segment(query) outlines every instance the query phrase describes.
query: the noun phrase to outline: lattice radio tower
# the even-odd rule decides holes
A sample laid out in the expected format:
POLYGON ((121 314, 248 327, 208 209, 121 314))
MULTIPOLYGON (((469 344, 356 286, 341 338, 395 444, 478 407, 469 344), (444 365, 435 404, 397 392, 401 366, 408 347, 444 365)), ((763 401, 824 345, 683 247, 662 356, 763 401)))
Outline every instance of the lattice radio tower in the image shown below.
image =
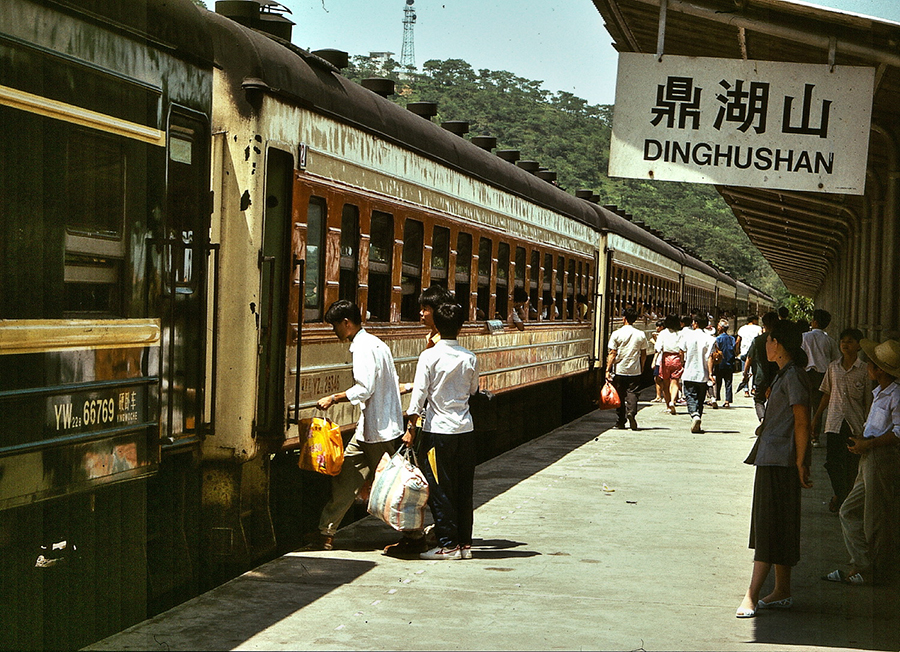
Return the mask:
POLYGON ((414 6, 414 0, 406 0, 406 5, 404 11, 403 27, 404 25, 400 65, 405 70, 415 70, 414 37, 413 27, 416 21, 416 15, 414 6))

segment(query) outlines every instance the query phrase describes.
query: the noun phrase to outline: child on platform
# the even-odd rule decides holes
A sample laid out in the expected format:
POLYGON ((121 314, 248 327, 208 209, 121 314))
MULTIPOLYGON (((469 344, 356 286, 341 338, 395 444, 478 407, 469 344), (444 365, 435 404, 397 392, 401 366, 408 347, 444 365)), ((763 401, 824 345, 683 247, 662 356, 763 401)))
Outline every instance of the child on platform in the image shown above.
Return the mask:
MULTIPOLYGON (((456 338, 465 319, 465 311, 458 303, 446 302, 434 309, 433 318, 441 337, 434 347, 425 350, 419 355, 408 415, 425 415, 422 431, 419 435, 422 439, 417 449, 426 455, 419 462, 429 485, 429 504, 433 515, 438 546, 420 555, 424 560, 471 559, 474 501, 473 496, 475 461, 474 425, 469 409, 469 397, 478 392, 478 369, 475 355, 460 345, 456 338)), ((411 446, 415 437, 415 427, 411 425, 403 437, 403 442, 411 446)))

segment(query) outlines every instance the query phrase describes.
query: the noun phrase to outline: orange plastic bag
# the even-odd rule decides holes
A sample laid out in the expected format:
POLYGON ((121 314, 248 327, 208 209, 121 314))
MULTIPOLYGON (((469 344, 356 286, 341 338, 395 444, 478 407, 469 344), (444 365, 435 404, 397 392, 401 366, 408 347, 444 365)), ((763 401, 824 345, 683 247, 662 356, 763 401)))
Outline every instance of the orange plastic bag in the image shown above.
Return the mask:
POLYGON ((307 426, 304 434, 301 434, 302 445, 300 451, 299 468, 333 476, 340 472, 343 461, 343 442, 339 426, 329 419, 320 417, 309 418, 301 421, 301 432, 303 432, 303 426, 307 426))
POLYGON ((618 408, 621 404, 620 398, 612 383, 606 382, 600 392, 599 405, 599 409, 611 409, 618 408))

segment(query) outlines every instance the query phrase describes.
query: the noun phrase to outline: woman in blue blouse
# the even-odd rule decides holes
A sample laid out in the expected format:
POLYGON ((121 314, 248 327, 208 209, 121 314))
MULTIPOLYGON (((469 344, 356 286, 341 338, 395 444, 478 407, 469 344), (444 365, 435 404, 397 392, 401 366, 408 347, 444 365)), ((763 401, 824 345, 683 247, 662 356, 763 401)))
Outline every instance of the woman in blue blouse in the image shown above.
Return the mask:
POLYGON ((750 586, 736 614, 738 618, 754 617, 758 609, 771 608, 789 609, 793 603, 790 584, 792 567, 800 560, 800 489, 811 487, 808 455, 810 436, 810 385, 805 369, 807 357, 801 348, 802 332, 794 322, 779 321, 769 333, 766 342, 766 352, 769 360, 778 364, 779 370, 772 385, 757 443, 747 462, 756 466, 749 547, 755 549, 754 562, 750 586), (761 599, 760 592, 773 564, 775 568, 775 586, 771 594, 761 599))

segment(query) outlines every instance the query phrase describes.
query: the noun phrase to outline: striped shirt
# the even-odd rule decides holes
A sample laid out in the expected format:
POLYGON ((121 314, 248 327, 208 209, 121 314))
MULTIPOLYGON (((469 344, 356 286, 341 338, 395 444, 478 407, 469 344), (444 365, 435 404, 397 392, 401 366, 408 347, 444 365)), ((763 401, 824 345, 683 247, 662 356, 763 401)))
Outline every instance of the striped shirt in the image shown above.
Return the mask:
POLYGON ((840 359, 831 363, 828 367, 819 389, 821 392, 829 394, 825 432, 837 433, 841 431, 842 420, 846 420, 853 435, 859 437, 862 433, 871 396, 869 392, 871 385, 867 371, 867 365, 857 358, 849 370, 845 370, 840 359))

